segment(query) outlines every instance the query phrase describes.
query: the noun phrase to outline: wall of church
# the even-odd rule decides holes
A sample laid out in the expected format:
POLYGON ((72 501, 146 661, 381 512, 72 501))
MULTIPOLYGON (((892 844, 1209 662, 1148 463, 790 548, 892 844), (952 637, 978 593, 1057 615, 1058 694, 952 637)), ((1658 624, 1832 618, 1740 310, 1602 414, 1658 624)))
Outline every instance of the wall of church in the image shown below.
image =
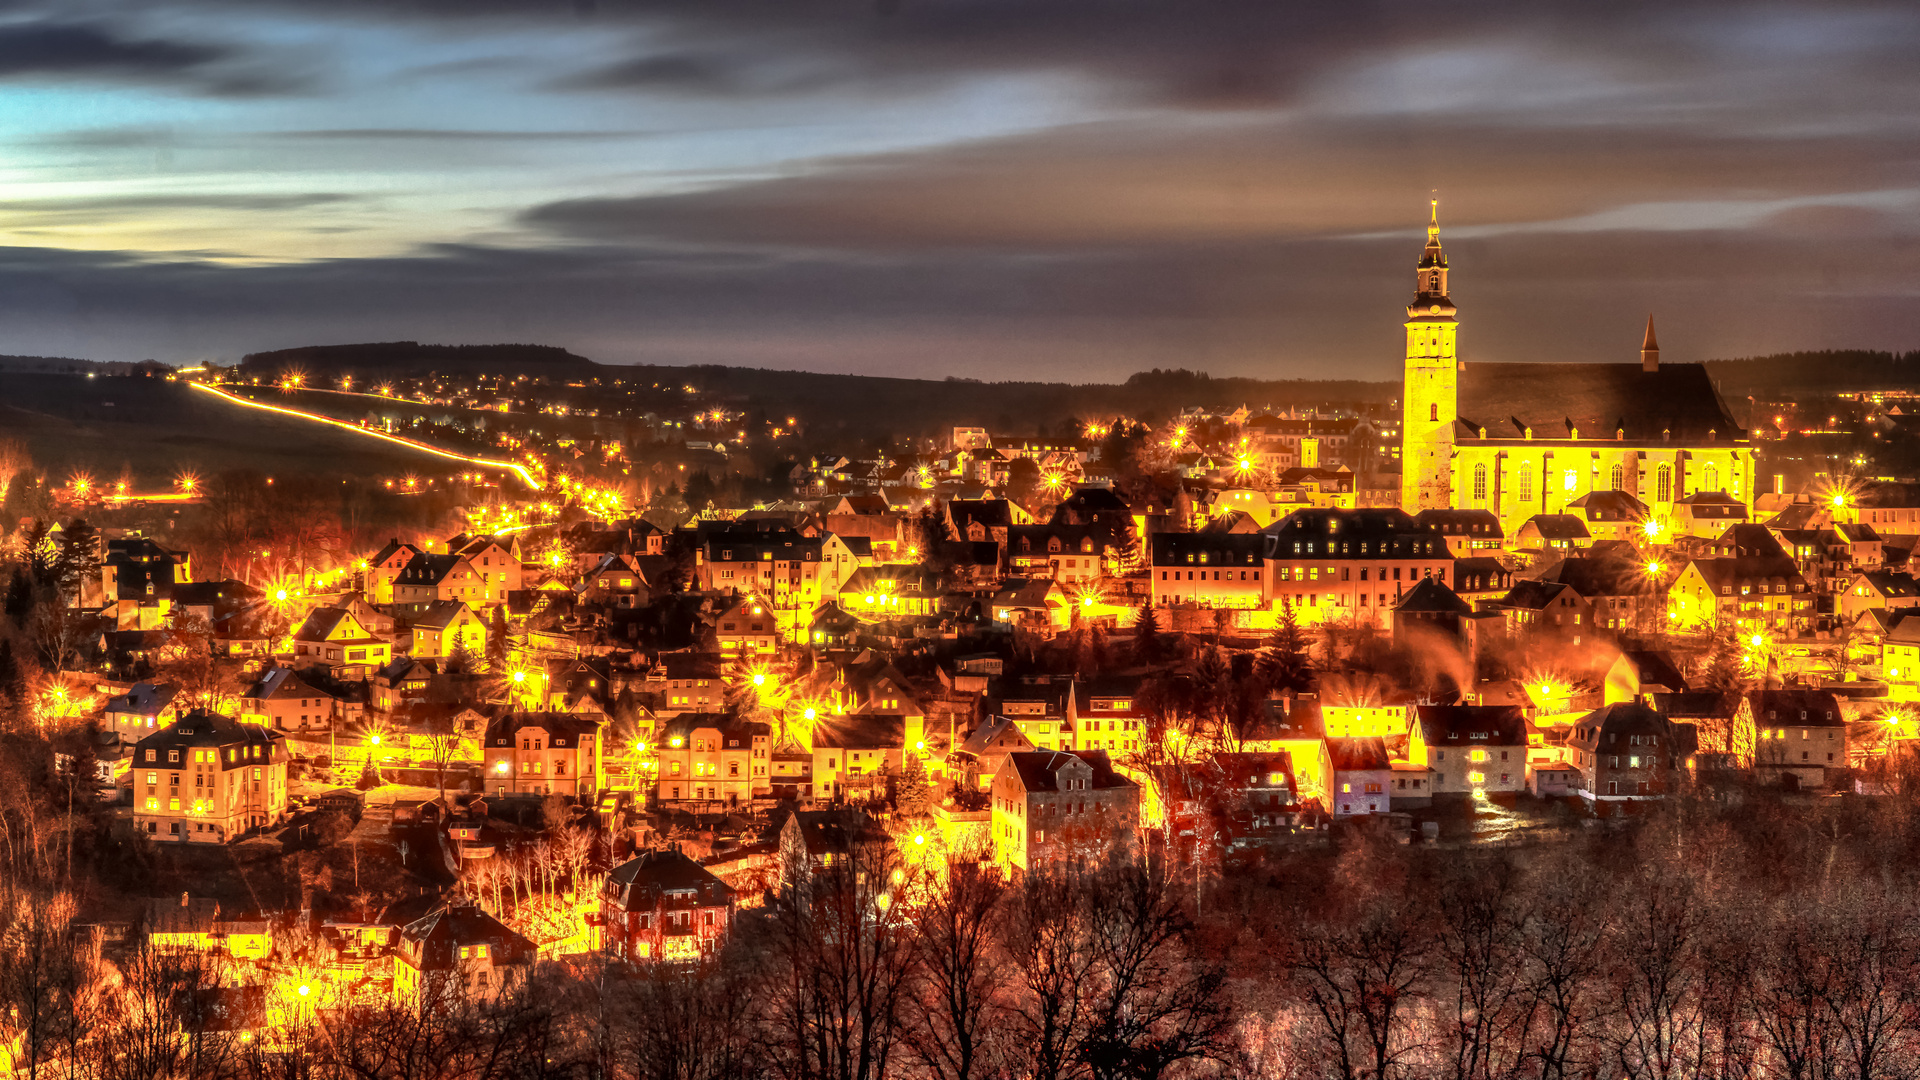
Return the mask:
POLYGON ((1567 513, 1570 502, 1594 491, 1622 490, 1644 501, 1655 518, 1664 522, 1672 517, 1674 500, 1702 492, 1722 491, 1751 509, 1754 492, 1754 463, 1751 448, 1711 444, 1696 446, 1603 446, 1542 442, 1488 446, 1462 445, 1452 448, 1450 487, 1453 508, 1492 510, 1510 537, 1528 519, 1536 515, 1567 513))

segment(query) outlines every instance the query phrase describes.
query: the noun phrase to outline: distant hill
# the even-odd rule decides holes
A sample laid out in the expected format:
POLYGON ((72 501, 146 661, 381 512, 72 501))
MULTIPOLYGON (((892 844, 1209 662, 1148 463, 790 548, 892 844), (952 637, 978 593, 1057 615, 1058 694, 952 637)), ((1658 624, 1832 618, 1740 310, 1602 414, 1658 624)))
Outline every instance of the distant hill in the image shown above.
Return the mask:
POLYGON ((418 376, 435 372, 467 374, 509 373, 587 379, 606 372, 602 365, 558 347, 526 344, 440 345, 406 341, 302 347, 246 354, 238 367, 242 373, 267 378, 294 367, 313 375, 352 374, 418 376))
POLYGON ((992 382, 955 378, 945 380, 843 375, 714 366, 611 368, 630 382, 646 381, 668 386, 686 385, 748 408, 790 412, 808 417, 815 431, 831 425, 845 430, 938 433, 953 426, 985 426, 997 433, 1023 435, 1070 418, 1126 416, 1150 420, 1161 420, 1184 406, 1276 408, 1385 403, 1398 397, 1398 383, 1349 380, 1269 380, 1218 378, 1182 369, 1135 373, 1124 383, 992 382))
POLYGON ((1805 392, 1820 394, 1873 389, 1920 389, 1920 352, 1897 353, 1862 349, 1783 353, 1759 357, 1707 361, 1706 366, 1726 398, 1788 396, 1805 392))
MULTIPOLYGON (((13 372, 55 374, 72 374, 121 375, 130 374, 143 365, 124 362, 101 362, 75 358, 9 355, 0 355, 0 372, 13 372)), ((153 365, 153 361, 146 361, 145 365, 153 365)))

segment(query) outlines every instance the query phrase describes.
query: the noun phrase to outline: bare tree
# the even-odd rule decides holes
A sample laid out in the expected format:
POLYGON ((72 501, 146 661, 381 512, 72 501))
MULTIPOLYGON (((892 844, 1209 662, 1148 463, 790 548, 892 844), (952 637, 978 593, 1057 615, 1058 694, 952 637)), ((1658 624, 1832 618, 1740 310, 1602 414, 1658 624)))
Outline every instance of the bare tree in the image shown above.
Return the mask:
POLYGON ((1004 879, 995 871, 965 861, 952 866, 944 881, 932 885, 918 910, 917 973, 912 993, 921 1020, 909 1030, 908 1041, 922 1066, 934 1080, 972 1080, 986 1073, 988 1060, 983 1043, 989 1031, 994 990, 1003 978, 1002 964, 993 944, 994 928, 1006 894, 1004 879))
POLYGON ((1384 1080, 1411 1075, 1410 1060, 1417 1048, 1414 1025, 1416 1006, 1429 994, 1429 966, 1434 946, 1425 927, 1425 914, 1401 898, 1385 898, 1371 904, 1348 925, 1328 920, 1303 931, 1292 965, 1297 993, 1310 1019, 1309 1030, 1322 1059, 1334 1066, 1341 1080, 1384 1080))

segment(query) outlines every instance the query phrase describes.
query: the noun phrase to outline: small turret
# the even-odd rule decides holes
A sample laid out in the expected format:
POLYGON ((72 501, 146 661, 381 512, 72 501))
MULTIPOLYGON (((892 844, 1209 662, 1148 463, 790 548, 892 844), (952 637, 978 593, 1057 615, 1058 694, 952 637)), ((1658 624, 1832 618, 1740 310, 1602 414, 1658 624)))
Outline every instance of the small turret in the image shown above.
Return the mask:
POLYGON ((1658 370, 1659 364, 1659 347, 1656 339, 1652 316, 1649 314, 1641 352, 1642 367, 1644 372, 1653 372, 1658 370))

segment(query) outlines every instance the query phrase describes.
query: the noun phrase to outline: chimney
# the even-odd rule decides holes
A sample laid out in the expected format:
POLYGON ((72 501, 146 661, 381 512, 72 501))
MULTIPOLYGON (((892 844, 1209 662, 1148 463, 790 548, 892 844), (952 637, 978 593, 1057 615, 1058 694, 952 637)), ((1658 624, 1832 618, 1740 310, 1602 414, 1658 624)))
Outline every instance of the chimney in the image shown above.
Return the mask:
POLYGON ((1659 347, 1656 340, 1652 316, 1649 314, 1641 352, 1642 368, 1644 372, 1653 372, 1658 370, 1659 362, 1659 347))

